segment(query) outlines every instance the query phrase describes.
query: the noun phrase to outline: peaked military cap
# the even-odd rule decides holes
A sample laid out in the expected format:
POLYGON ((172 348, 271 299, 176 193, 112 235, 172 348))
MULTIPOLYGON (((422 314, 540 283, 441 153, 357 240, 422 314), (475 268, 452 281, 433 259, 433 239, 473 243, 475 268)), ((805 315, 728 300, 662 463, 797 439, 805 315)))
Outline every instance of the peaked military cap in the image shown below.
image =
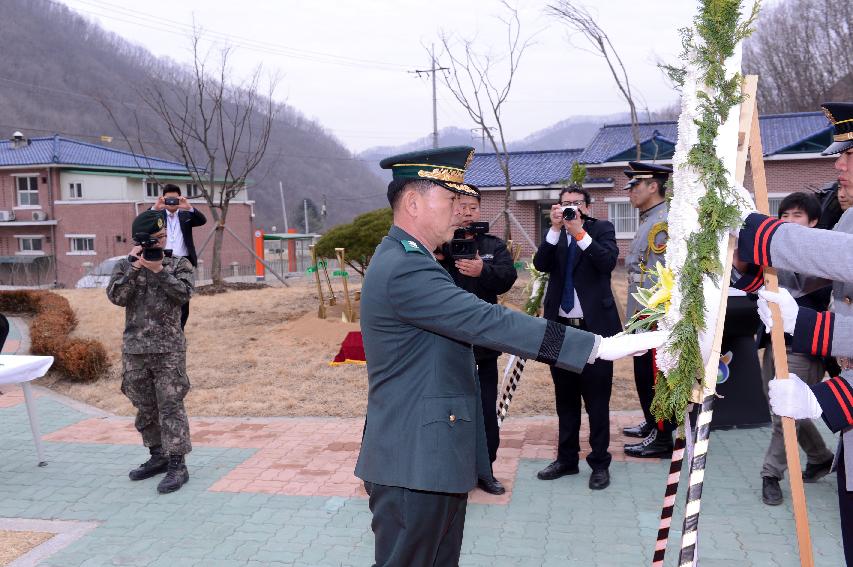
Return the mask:
POLYGON ((625 188, 628 189, 634 185, 640 180, 645 179, 653 179, 665 184, 668 179, 669 175, 673 173, 673 169, 667 166, 652 163, 648 163, 637 161, 629 161, 629 170, 623 170, 623 173, 630 179, 625 188))
POLYGON ((839 102, 835 103, 822 103, 821 108, 834 127, 833 143, 822 152, 823 156, 838 154, 847 150, 853 147, 853 103, 847 102, 839 102))
POLYGON ((154 234, 165 228, 164 214, 161 211, 149 210, 144 211, 135 218, 132 224, 132 236, 141 233, 150 234, 154 234))
MULTIPOLYGON (((478 197, 479 191, 464 183, 464 174, 473 157, 474 148, 467 146, 453 146, 406 153, 385 158, 380 163, 380 167, 384 169, 391 169, 394 180, 426 180, 437 184, 455 193, 478 197)), ((389 202, 394 195, 388 194, 389 202)))

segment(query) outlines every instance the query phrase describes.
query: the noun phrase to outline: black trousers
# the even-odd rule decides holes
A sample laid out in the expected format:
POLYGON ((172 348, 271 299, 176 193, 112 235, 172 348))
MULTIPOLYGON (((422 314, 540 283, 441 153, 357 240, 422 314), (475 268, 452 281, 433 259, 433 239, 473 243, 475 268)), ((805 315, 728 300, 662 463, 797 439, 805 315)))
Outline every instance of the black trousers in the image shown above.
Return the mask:
POLYGON ((853 565, 853 493, 849 492, 846 483, 846 470, 844 462, 844 452, 843 447, 838 451, 837 462, 837 485, 842 538, 845 558, 847 565, 853 565))
POLYGON ((375 536, 375 567, 457 567, 461 550, 468 494, 461 494, 428 492, 371 483, 369 506, 373 516, 371 526, 375 536))
MULTIPOLYGON (((588 415, 590 429, 589 440, 591 451, 586 460, 593 470, 607 469, 611 461, 609 450, 609 402, 612 388, 613 362, 598 359, 595 363, 586 365, 580 374, 552 366, 550 369, 554 385, 559 434, 558 440, 557 461, 570 465, 578 464, 580 447, 579 436, 581 421, 581 399, 588 415)), ((582 324, 576 327, 586 331, 586 326, 582 324)), ((566 319, 558 318, 558 322, 569 323, 566 319)))
MULTIPOLYGON (((638 356, 633 358, 635 383, 638 394, 640 405, 647 423, 656 423, 656 421, 651 413, 651 406, 654 395, 655 379, 656 371, 654 359, 654 351, 650 350, 642 356, 638 356)), ((663 432, 670 433, 676 429, 676 422, 666 421, 664 422, 657 422, 658 430, 663 432)))
POLYGON ((488 452, 491 464, 495 462, 500 440, 496 406, 498 390, 498 375, 497 358, 489 358, 477 361, 477 369, 480 387, 481 399, 488 452))
POLYGON ((184 328, 189 315, 189 301, 188 301, 181 305, 181 325, 182 331, 184 328))

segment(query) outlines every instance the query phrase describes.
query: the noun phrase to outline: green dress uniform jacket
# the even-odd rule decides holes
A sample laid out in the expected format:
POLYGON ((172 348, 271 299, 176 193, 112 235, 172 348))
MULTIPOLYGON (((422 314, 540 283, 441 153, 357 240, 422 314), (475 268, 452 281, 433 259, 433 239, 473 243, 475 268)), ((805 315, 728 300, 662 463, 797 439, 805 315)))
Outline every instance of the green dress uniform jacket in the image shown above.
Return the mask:
POLYGON ((645 269, 653 270, 658 261, 665 266, 665 250, 668 237, 666 226, 668 215, 668 204, 664 201, 658 205, 654 206, 640 214, 639 225, 632 241, 625 261, 628 277, 628 292, 626 318, 630 319, 635 314, 643 308, 632 295, 642 288, 649 288, 653 283, 645 269), (650 244, 649 236, 654 232, 654 243, 656 250, 663 250, 657 253, 650 244))
POLYGON ((596 358, 599 336, 484 302, 458 286, 421 243, 394 225, 377 248, 363 282, 361 302, 361 326, 367 364, 369 388, 365 430, 355 474, 366 482, 434 492, 466 493, 476 485, 478 475, 488 477, 490 470, 475 363, 471 344, 532 358, 576 372, 596 358))

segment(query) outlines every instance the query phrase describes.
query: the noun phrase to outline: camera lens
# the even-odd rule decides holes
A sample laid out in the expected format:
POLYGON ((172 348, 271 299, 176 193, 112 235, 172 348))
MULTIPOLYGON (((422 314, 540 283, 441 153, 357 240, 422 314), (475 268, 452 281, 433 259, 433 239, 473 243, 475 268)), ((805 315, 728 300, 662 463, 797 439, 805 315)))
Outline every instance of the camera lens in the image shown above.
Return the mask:
POLYGON ((563 211, 563 219, 566 220, 570 221, 575 219, 576 217, 576 209, 572 207, 566 207, 563 211))

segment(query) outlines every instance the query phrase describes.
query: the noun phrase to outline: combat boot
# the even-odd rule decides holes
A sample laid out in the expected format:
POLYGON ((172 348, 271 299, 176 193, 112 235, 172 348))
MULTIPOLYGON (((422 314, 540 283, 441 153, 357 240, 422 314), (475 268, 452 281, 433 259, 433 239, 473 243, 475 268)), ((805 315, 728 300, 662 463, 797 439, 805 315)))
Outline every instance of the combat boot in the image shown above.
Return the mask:
POLYGON ((168 460, 168 468, 165 476, 158 485, 157 491, 162 494, 170 493, 176 491, 189 480, 188 472, 183 455, 169 455, 168 460))
POLYGON ((129 478, 134 481, 143 480, 157 475, 166 472, 168 464, 168 460, 167 456, 163 454, 162 447, 158 445, 149 448, 151 457, 144 463, 129 472, 129 478))

